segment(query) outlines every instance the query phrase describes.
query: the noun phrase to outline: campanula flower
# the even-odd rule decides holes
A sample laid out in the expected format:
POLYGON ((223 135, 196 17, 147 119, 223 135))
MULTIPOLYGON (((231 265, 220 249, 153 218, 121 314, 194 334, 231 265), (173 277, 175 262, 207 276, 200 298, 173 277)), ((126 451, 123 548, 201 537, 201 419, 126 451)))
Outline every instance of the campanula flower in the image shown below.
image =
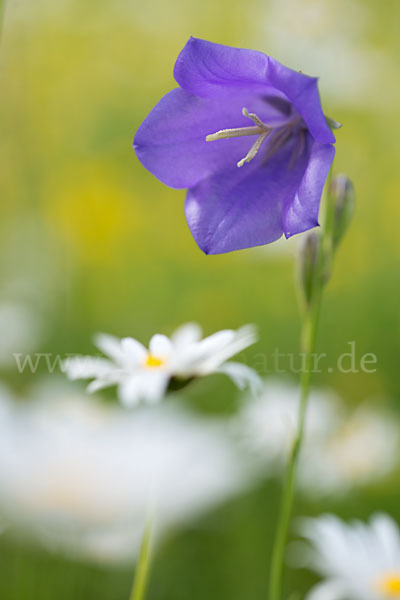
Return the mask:
POLYGON ((175 62, 174 76, 179 86, 166 94, 149 114, 137 131, 134 142, 135 151, 142 164, 163 183, 174 188, 188 188, 185 207, 187 221, 196 242, 205 253, 216 254, 270 243, 284 235, 288 237, 317 226, 320 200, 323 187, 333 159, 335 138, 322 111, 317 85, 317 79, 287 68, 271 57, 256 51, 229 47, 191 37, 175 62))
POLYGON ((134 338, 119 339, 105 334, 96 335, 95 344, 107 357, 77 357, 68 359, 65 363, 66 374, 72 379, 93 379, 88 388, 89 393, 116 384, 121 402, 127 406, 133 406, 142 401, 150 403, 158 402, 166 393, 172 382, 184 385, 192 379, 214 373, 224 373, 240 388, 244 388, 247 384, 255 391, 260 381, 258 375, 254 370, 241 363, 226 361, 254 343, 257 337, 253 326, 245 326, 237 330, 223 330, 202 339, 200 327, 193 323, 189 323, 176 330, 170 338, 164 335, 157 334, 152 337, 148 349, 134 338))

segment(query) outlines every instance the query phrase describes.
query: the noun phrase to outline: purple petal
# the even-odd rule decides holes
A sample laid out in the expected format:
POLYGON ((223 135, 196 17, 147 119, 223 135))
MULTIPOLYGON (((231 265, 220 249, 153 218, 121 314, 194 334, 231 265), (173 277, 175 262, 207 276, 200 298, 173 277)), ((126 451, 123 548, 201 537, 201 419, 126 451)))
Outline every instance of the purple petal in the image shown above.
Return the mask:
POLYGON ((284 207, 288 200, 293 198, 303 178, 307 165, 309 154, 308 147, 296 161, 294 165, 290 166, 295 140, 284 146, 264 164, 263 151, 249 163, 240 168, 235 165, 201 182, 194 188, 188 191, 185 207, 186 217, 195 241, 206 254, 217 254, 270 243, 278 239, 283 234, 282 216, 284 207))
POLYGON ((134 147, 139 160, 149 171, 165 184, 174 188, 186 188, 194 186, 200 181, 219 171, 237 163, 247 152, 254 140, 252 137, 239 137, 209 142, 205 141, 206 136, 221 129, 239 127, 247 127, 253 124, 241 114, 244 106, 255 112, 263 119, 269 122, 284 121, 281 113, 273 106, 261 98, 241 93, 225 100, 200 98, 192 95, 182 89, 175 89, 162 98, 141 125, 135 136, 134 147))
POLYGON ((268 92, 266 73, 268 65, 268 59, 266 55, 257 51, 230 47, 191 37, 177 58, 174 70, 174 77, 180 86, 192 94, 205 97, 213 97, 230 92, 236 87, 244 87, 248 90, 261 87, 265 93, 268 92))
POLYGON ((320 201, 324 185, 335 154, 335 149, 332 145, 326 144, 313 143, 308 165, 297 191, 292 201, 287 204, 284 210, 283 217, 283 227, 285 235, 287 238, 295 234, 303 232, 318 225, 318 218, 320 201))
POLYGON ((317 142, 326 144, 335 142, 335 137, 326 122, 322 109, 317 85, 318 79, 300 73, 286 67, 274 59, 269 56, 268 77, 269 83, 285 94, 287 98, 295 107, 306 123, 311 134, 317 142))
POLYGON ((315 140, 321 143, 335 143, 335 137, 326 123, 322 109, 317 84, 317 78, 310 77, 286 67, 274 59, 258 51, 236 48, 214 43, 191 37, 179 55, 175 65, 174 74, 176 80, 182 88, 194 95, 205 97, 230 97, 242 90, 246 89, 248 93, 269 95, 286 98, 293 104, 306 123, 315 140))

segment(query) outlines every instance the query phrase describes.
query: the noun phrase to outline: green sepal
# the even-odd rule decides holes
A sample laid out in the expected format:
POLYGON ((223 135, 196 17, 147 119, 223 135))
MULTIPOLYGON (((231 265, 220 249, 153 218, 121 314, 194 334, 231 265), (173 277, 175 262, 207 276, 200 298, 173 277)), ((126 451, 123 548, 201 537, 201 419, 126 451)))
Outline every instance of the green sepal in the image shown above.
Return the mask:
POLYGON ((323 116, 325 116, 325 120, 330 129, 333 130, 340 129, 342 126, 343 125, 339 122, 326 115, 323 116))

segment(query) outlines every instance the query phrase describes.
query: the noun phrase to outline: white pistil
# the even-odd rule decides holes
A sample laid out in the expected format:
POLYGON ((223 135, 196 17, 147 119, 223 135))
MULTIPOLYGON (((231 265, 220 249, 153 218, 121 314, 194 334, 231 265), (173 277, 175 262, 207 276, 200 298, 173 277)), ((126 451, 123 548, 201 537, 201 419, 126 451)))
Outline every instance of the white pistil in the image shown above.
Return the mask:
POLYGON ((262 122, 255 113, 249 113, 247 109, 243 107, 242 114, 254 122, 254 126, 221 130, 206 136, 206 142, 236 137, 257 135, 258 137, 245 157, 237 163, 238 168, 242 166, 246 163, 251 161, 256 155, 263 142, 270 133, 271 133, 272 129, 262 122))

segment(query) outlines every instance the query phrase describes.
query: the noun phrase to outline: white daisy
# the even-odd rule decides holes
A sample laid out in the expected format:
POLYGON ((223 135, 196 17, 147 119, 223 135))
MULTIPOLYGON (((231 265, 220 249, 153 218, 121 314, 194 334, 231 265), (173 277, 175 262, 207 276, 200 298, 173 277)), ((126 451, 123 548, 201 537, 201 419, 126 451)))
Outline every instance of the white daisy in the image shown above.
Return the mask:
POLYGON ((89 357, 77 357, 68 359, 65 363, 65 370, 70 379, 93 379, 88 388, 89 393, 116 384, 121 402, 127 406, 133 406, 142 401, 153 403, 158 402, 165 394, 172 379, 177 379, 186 382, 193 378, 216 373, 225 373, 241 390, 248 384, 254 392, 259 384, 259 378, 254 370, 240 363, 226 361, 255 342, 257 337, 253 326, 246 326, 236 330, 223 330, 201 340, 201 328, 192 322, 181 327, 169 338, 164 335, 156 334, 151 338, 148 349, 136 340, 130 337, 119 339, 109 335, 100 334, 95 337, 95 345, 109 358, 89 357))
POLYGON ((311 543, 311 547, 302 545, 298 555, 302 565, 315 571, 324 577, 324 581, 316 585, 309 594, 307 600, 385 600, 398 599, 400 595, 400 533, 397 524, 386 514, 377 514, 372 516, 369 525, 355 520, 348 524, 333 515, 326 515, 319 518, 302 520, 301 534, 311 543))
MULTIPOLYGON (((239 439, 244 453, 248 455, 249 461, 252 468, 259 471, 262 476, 266 473, 280 473, 286 462, 295 438, 297 425, 299 398, 298 387, 276 379, 265 379, 262 392, 256 399, 250 397, 242 402, 239 412, 232 420, 233 428, 239 439)), ((339 421, 337 399, 335 395, 314 390, 311 394, 307 413, 305 441, 302 452, 302 464, 307 462, 305 455, 319 447, 332 428, 336 426, 339 421)))
POLYGON ((183 410, 173 402, 165 403, 156 410, 144 405, 133 413, 118 406, 111 406, 77 392, 70 383, 46 382, 24 402, 16 402, 0 389, 0 513, 10 525, 10 533, 19 528, 49 548, 104 561, 131 560, 138 550, 150 499, 154 500, 156 516, 155 534, 157 539, 167 531, 189 521, 203 512, 212 508, 244 489, 248 482, 244 464, 229 436, 225 420, 197 416, 183 410))
MULTIPOLYGON (((298 472, 298 485, 306 495, 343 494, 357 486, 366 485, 387 475, 399 465, 400 441, 398 420, 393 414, 364 403, 351 412, 341 399, 328 390, 314 390, 311 394, 307 413, 304 442, 298 472)), ((244 451, 249 455, 251 467, 263 475, 279 471, 285 465, 295 437, 298 416, 299 396, 297 387, 280 381, 266 379, 262 393, 256 398, 249 398, 247 402, 243 402, 239 413, 233 420, 234 429, 241 440, 244 451)))
POLYGON ((332 427, 326 438, 321 441, 318 451, 310 451, 302 462, 301 475, 301 482, 304 490, 308 489, 313 493, 322 493, 326 494, 347 492, 356 486, 363 486, 383 478, 391 473, 399 464, 400 445, 399 434, 399 424, 396 416, 382 409, 378 410, 364 402, 351 413, 342 406, 340 421, 332 427))

